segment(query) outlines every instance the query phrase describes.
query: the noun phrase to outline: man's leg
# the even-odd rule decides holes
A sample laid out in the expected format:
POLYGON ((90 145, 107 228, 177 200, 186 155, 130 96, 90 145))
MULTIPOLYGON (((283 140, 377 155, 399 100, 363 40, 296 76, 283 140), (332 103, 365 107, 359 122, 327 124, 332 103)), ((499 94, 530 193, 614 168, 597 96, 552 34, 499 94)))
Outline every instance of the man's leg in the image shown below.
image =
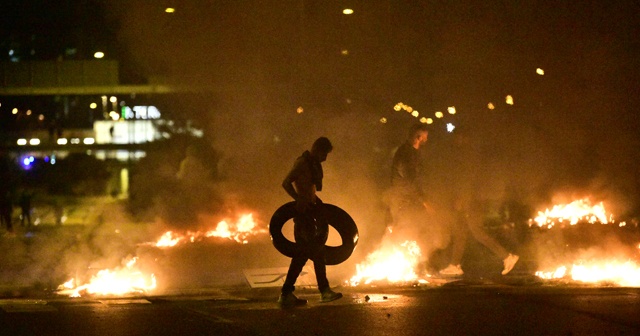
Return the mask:
POLYGON ((294 257, 291 261, 287 275, 281 291, 283 295, 291 294, 295 289, 295 283, 302 270, 308 259, 304 257, 294 257))

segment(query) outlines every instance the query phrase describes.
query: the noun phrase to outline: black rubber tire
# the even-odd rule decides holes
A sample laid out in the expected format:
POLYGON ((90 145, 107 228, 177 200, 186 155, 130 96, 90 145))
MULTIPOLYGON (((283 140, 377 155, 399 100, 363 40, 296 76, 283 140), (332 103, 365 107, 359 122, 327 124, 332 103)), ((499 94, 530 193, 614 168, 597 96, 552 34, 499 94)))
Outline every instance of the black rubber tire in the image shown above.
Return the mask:
MULTIPOLYGON (((332 204, 323 203, 319 205, 329 225, 333 227, 340 235, 342 242, 341 246, 326 246, 325 259, 326 265, 337 265, 347 260, 355 250, 359 237, 357 226, 349 214, 342 209, 332 204)), ((293 257, 301 254, 301 249, 296 243, 289 240, 282 234, 282 229, 285 223, 297 215, 296 202, 290 202, 283 205, 275 211, 270 220, 269 229, 273 245, 279 252, 288 257, 293 257)))

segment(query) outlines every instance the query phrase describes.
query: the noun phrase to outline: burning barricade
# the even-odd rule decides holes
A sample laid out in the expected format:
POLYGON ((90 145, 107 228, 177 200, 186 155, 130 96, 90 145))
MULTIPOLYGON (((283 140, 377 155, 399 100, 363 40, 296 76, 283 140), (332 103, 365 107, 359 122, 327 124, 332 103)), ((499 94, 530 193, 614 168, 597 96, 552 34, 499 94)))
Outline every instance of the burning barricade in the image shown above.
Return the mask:
POLYGON ((607 212, 602 201, 593 205, 587 197, 565 204, 558 204, 547 210, 538 212, 536 217, 530 221, 531 228, 539 228, 536 244, 539 269, 534 274, 542 280, 554 282, 573 282, 596 285, 640 287, 640 247, 637 227, 627 226, 626 222, 616 222, 613 215, 607 212))
POLYGON ((174 230, 167 231, 154 241, 138 244, 137 256, 130 256, 124 259, 119 267, 107 268, 90 268, 77 274, 59 286, 56 291, 57 294, 71 297, 92 296, 126 296, 147 295, 158 290, 162 275, 162 266, 167 266, 156 262, 163 254, 169 250, 188 243, 204 243, 213 239, 237 245, 246 245, 251 238, 266 235, 267 230, 259 226, 252 213, 241 214, 236 220, 225 219, 217 222, 215 228, 208 230, 178 232, 174 230), (150 253, 149 250, 164 251, 159 253, 150 253))

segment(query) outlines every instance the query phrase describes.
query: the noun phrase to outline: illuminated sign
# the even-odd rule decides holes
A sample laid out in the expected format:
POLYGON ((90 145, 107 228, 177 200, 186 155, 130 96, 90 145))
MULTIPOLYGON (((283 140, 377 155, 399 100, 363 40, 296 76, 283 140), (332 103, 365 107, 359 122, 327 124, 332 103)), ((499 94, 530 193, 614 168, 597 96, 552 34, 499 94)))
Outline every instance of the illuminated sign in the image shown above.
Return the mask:
POLYGON ((121 119, 160 119, 161 115, 160 111, 154 106, 135 106, 132 108, 128 106, 123 106, 121 109, 121 119))

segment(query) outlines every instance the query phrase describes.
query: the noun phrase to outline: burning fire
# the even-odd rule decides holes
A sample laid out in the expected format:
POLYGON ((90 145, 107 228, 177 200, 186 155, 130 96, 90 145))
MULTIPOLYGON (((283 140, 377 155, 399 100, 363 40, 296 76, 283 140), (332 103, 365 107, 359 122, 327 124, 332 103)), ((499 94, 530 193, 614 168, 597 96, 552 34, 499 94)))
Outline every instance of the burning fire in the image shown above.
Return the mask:
POLYGON ((587 198, 563 205, 555 205, 551 210, 539 211, 537 216, 533 220, 538 227, 546 227, 550 229, 556 224, 568 222, 571 226, 581 222, 596 223, 607 224, 613 220, 611 215, 607 216, 603 203, 601 202, 595 205, 591 205, 590 200, 587 198))
POLYGON ((588 263, 574 263, 569 269, 565 266, 560 266, 554 271, 544 272, 540 271, 536 272, 537 276, 543 279, 563 279, 569 277, 573 280, 588 283, 613 283, 620 286, 631 287, 640 287, 640 266, 632 261, 621 262, 613 260, 614 261, 604 261, 588 263))
POLYGON ((227 220, 223 220, 218 223, 215 229, 204 232, 198 231, 188 231, 183 234, 177 233, 173 231, 168 231, 163 234, 155 244, 156 247, 171 247, 183 242, 192 242, 199 241, 205 238, 217 237, 230 239, 243 244, 247 244, 249 236, 255 235, 268 232, 267 230, 259 228, 253 218, 253 214, 249 213, 243 215, 234 223, 227 220))
MULTIPOLYGON (((564 265, 559 266, 554 269, 545 271, 538 271, 534 274, 543 279, 570 279, 576 281, 593 284, 606 283, 629 287, 640 287, 640 266, 629 258, 626 262, 624 257, 609 259, 595 259, 583 260, 579 259, 568 266, 564 265)), ((565 205, 556 205, 551 210, 539 211, 537 216, 533 221, 540 227, 552 228, 555 224, 568 222, 571 226, 581 222, 608 224, 613 222, 613 216, 606 213, 603 202, 591 206, 588 197, 565 205)), ((621 222, 619 226, 625 226, 625 222, 621 222)))
POLYGON ((58 294, 65 295, 72 297, 79 297, 86 294, 93 295, 119 295, 144 293, 154 290, 157 284, 154 274, 147 276, 140 271, 136 265, 138 258, 135 257, 128 260, 123 268, 118 268, 114 270, 104 269, 97 272, 87 284, 79 285, 75 284, 77 280, 73 278, 58 287, 58 294))
POLYGON ((398 246, 386 246, 368 255, 364 263, 356 265, 357 274, 348 281, 351 286, 356 286, 360 284, 369 284, 376 281, 387 281, 392 283, 407 282, 415 282, 426 283, 427 281, 418 277, 414 270, 419 261, 421 255, 421 251, 416 241, 406 241, 398 246))

